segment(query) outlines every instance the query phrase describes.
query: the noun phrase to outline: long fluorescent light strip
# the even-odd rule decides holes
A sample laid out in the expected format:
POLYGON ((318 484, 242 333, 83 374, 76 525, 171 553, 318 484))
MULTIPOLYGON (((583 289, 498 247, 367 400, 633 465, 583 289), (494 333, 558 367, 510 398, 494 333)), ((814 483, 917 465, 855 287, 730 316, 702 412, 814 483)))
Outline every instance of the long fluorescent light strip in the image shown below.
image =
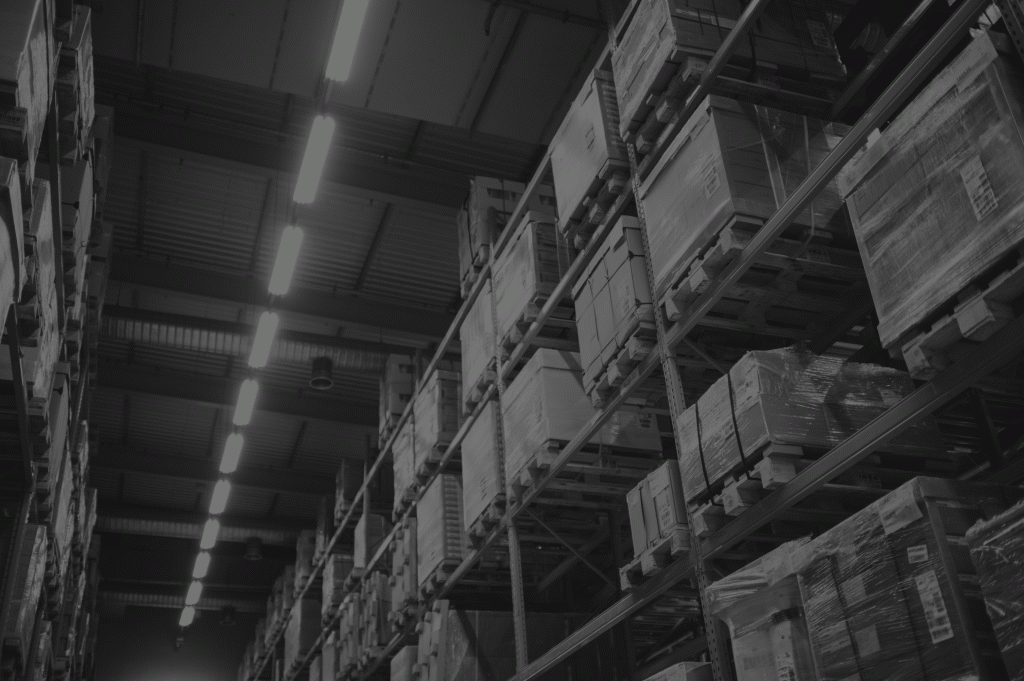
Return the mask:
POLYGON ((237 468, 239 461, 242 448, 244 444, 244 439, 241 433, 234 432, 230 434, 225 442, 225 446, 219 471, 224 474, 229 474, 234 472, 237 468))
POLYGON ((343 5, 326 70, 326 77, 334 81, 343 82, 349 78, 368 6, 370 0, 345 0, 343 5))
POLYGON ((208 572, 211 558, 211 554, 207 551, 202 551, 197 555, 192 575, 193 579, 203 579, 208 572))
POLYGON ((267 363, 279 322, 279 317, 275 312, 265 311, 261 315, 251 349, 248 365, 252 368, 264 368, 267 363))
POLYGON ((220 479, 216 484, 211 499, 209 510, 210 515, 219 515, 225 510, 231 489, 231 483, 225 479, 220 479))
POLYGON ((335 120, 319 114, 314 120, 295 187, 293 199, 296 203, 307 204, 314 202, 335 129, 335 120))
POLYGON ((179 621, 179 627, 187 627, 192 624, 196 613, 196 610, 194 606, 186 606, 182 611, 179 621))
POLYGON ((200 541, 200 548, 204 550, 210 550, 216 543, 220 527, 220 522, 216 519, 212 518, 207 520, 200 541))
POLYGON ((280 296, 286 294, 289 289, 304 235, 301 228, 290 224, 283 230, 268 289, 270 294, 280 296))
POLYGON ((259 388, 258 382, 254 379, 246 379, 240 387, 239 396, 233 418, 234 425, 239 426, 243 426, 248 425, 251 419, 255 403, 259 388))
POLYGON ((194 580, 190 585, 185 600, 186 606, 195 606, 198 602, 201 596, 203 588, 202 582, 198 580, 194 580))

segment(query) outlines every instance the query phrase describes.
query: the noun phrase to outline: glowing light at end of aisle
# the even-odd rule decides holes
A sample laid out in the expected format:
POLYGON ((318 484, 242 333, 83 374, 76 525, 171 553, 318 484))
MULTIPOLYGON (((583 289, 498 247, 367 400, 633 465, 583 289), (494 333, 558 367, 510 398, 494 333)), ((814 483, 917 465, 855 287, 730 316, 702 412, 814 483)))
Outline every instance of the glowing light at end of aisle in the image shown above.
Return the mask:
POLYGON ((201 581, 196 580, 191 583, 185 598, 185 602, 186 606, 195 606, 198 602, 201 596, 203 588, 203 585, 201 581))
POLYGON ((265 311, 260 318, 251 351, 248 365, 252 368, 262 368, 266 366, 279 322, 279 317, 276 313, 265 311))
POLYGON ((360 35, 370 0, 345 0, 343 5, 326 70, 326 77, 334 81, 343 82, 347 80, 351 72, 360 35))
POLYGON ((231 483, 227 480, 221 479, 215 485, 211 499, 209 510, 210 515, 217 515, 221 513, 225 510, 228 499, 231 489, 231 483))
POLYGON ((237 468, 239 461, 242 448, 244 443, 244 439, 241 433, 231 433, 226 440, 219 471, 224 474, 229 474, 234 472, 237 468))
POLYGON ((300 227, 289 225, 283 231, 268 289, 270 294, 280 296, 286 294, 289 289, 303 240, 304 234, 300 227))
POLYGON ((183 609, 179 621, 179 627, 187 627, 193 622, 196 612, 195 606, 188 606, 183 609))
POLYGON ((242 384, 240 389, 239 396, 233 418, 234 425, 239 426, 244 426, 248 425, 251 419, 259 387, 258 382, 254 379, 246 379, 242 384))
POLYGON ((323 171, 335 129, 334 119, 321 115, 314 119, 294 191, 293 199, 296 203, 309 204, 314 201, 323 171))
POLYGON ((211 518, 206 522, 200 541, 200 548, 204 550, 210 550, 216 543, 220 527, 219 521, 211 518))
POLYGON ((197 555, 192 575, 194 579, 203 579, 206 575, 209 568, 211 557, 209 552, 203 551, 197 555))

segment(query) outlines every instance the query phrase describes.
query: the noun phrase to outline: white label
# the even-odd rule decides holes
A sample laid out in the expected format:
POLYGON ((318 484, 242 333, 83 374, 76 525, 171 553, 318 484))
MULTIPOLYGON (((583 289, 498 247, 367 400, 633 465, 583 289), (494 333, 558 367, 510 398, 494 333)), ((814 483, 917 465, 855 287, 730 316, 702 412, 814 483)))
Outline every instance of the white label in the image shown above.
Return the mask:
POLYGON ((774 652, 776 673, 778 681, 797 681, 795 662, 794 645, 792 631, 792 622, 788 621, 778 624, 771 629, 771 646, 774 652))
POLYGON ((859 656, 862 660, 880 652, 881 648, 877 633, 876 627, 872 624, 865 628, 855 632, 854 636, 856 643, 859 656))
POLYGON ((935 571, 931 570, 915 577, 916 585, 923 607, 932 644, 936 644, 954 637, 954 634, 935 571))
POLYGON ((917 505, 912 486, 905 484, 880 501, 877 511, 885 534, 889 535, 924 517, 917 505))
POLYGON ((720 180, 718 170, 717 158, 711 158, 705 164, 701 172, 702 182, 706 198, 710 199, 720 186, 720 180))
POLYGON ((808 20, 806 21, 812 42, 815 46, 822 49, 828 50, 832 49, 833 45, 831 37, 825 24, 818 21, 808 20))
POLYGON ((842 583, 841 590, 847 605, 850 606, 864 600, 867 596, 863 575, 859 574, 842 583))
POLYGON ((928 549, 926 545, 917 545, 915 546, 908 547, 907 554, 909 563, 914 564, 926 562, 928 559, 928 549))
POLYGON ((977 220, 981 220, 998 206, 998 202, 991 185, 979 155, 975 155, 960 168, 961 178, 970 200, 977 220))

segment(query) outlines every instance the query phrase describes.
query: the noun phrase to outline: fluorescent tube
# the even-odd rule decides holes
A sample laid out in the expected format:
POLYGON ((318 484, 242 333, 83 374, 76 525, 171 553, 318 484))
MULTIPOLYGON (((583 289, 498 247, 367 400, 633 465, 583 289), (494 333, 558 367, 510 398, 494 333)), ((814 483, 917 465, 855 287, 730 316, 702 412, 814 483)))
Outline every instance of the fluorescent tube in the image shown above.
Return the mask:
POLYGON ((216 543, 220 527, 219 522, 216 518, 207 519, 200 541, 200 549, 207 550, 211 549, 216 543))
POLYGON ((210 515, 217 515, 221 513, 225 510, 231 488, 229 480, 221 479, 215 485, 211 499, 209 510, 210 515))
POLYGON ((249 424, 253 411, 259 387, 258 382, 254 379, 246 379, 242 384, 240 389, 239 396, 233 418, 234 425, 239 426, 244 426, 249 424))
POLYGON ((369 0, 345 0, 343 5, 326 70, 326 77, 332 80, 342 82, 346 81, 350 74, 369 2, 369 0))
POLYGON ((195 580, 190 585, 185 598, 185 602, 186 606, 195 606, 198 602, 202 594, 203 584, 201 581, 195 580))
POLYGON ((279 317, 276 313, 265 311, 260 318, 251 350, 249 361, 249 366, 253 368, 262 368, 266 366, 279 322, 279 317))
POLYGON ((296 264, 297 258, 303 239, 303 232, 301 228, 291 225, 284 228, 269 285, 269 293, 278 296, 286 294, 289 288, 296 264))
POLYGON ((293 199, 296 203, 308 204, 314 201, 325 164, 327 155, 335 129, 334 119, 321 115, 314 119, 293 195, 293 199))
POLYGON ((231 433, 226 440, 220 468, 220 473, 229 474, 234 472, 238 465, 242 448, 244 443, 243 437, 241 433, 231 433))
POLYGON ((193 622, 196 612, 195 606, 188 606, 183 609, 179 621, 179 627, 187 627, 193 622))
POLYGON ((197 555, 192 575, 194 579, 203 579, 207 574, 211 558, 210 553, 206 551, 202 551, 197 555))

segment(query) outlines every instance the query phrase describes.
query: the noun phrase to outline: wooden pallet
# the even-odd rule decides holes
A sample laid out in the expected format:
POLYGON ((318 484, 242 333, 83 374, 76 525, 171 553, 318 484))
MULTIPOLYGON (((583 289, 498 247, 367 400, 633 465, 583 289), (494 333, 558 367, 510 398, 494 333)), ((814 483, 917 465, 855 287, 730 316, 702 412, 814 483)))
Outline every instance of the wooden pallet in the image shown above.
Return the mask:
POLYGON ((608 210, 621 194, 630 189, 629 165, 616 159, 608 159, 590 187, 583 201, 583 215, 578 219, 568 221, 562 234, 577 248, 583 249, 596 229, 603 221, 608 210))
POLYGON ((419 600, 407 599, 405 603, 399 604, 396 608, 393 604, 392 609, 388 614, 388 619, 396 629, 401 629, 414 620, 415 620, 419 610, 419 600))
POLYGON ((460 564, 460 561, 455 559, 445 559, 437 566, 433 570, 419 586, 420 595, 423 600, 428 600, 441 589, 460 564))
POLYGON ((496 378, 495 359, 492 359, 473 385, 466 388, 463 392, 463 402, 464 414, 469 415, 482 400, 488 389, 493 385, 496 378))
POLYGON ((472 522, 467 532, 468 539, 473 547, 479 547, 483 542, 490 532, 501 520, 505 513, 506 501, 504 494, 498 494, 491 502, 478 518, 472 522))
POLYGON ((645 549, 629 563, 620 569, 620 585, 623 591, 628 592, 640 585, 646 579, 652 577, 665 568, 673 561, 684 555, 688 554, 690 547, 689 531, 686 525, 677 525, 668 534, 653 545, 645 549))
POLYGON ((462 275, 460 283, 460 293, 462 298, 464 299, 468 297, 482 270, 482 266, 473 265, 465 272, 462 275))
POLYGON ((979 282, 965 291, 950 312, 928 326, 902 344, 901 351, 911 375, 919 379, 930 379, 978 344, 986 340, 1015 318, 1014 303, 1024 295, 1024 246, 1010 264, 1005 263, 979 282))
MULTIPOLYGON (((579 348, 576 339, 575 308, 570 301, 561 303, 554 308, 537 337, 532 342, 533 346, 575 351, 579 348)), ((537 293, 524 309, 510 330, 499 341, 498 346, 502 361, 507 360, 524 337, 531 324, 535 321, 548 299, 550 291, 537 293)))
POLYGON ((657 345, 656 325, 653 321, 637 320, 627 339, 617 353, 598 374, 590 388, 589 395, 593 405, 597 408, 603 407, 607 400, 614 395, 625 380, 636 367, 657 345))

